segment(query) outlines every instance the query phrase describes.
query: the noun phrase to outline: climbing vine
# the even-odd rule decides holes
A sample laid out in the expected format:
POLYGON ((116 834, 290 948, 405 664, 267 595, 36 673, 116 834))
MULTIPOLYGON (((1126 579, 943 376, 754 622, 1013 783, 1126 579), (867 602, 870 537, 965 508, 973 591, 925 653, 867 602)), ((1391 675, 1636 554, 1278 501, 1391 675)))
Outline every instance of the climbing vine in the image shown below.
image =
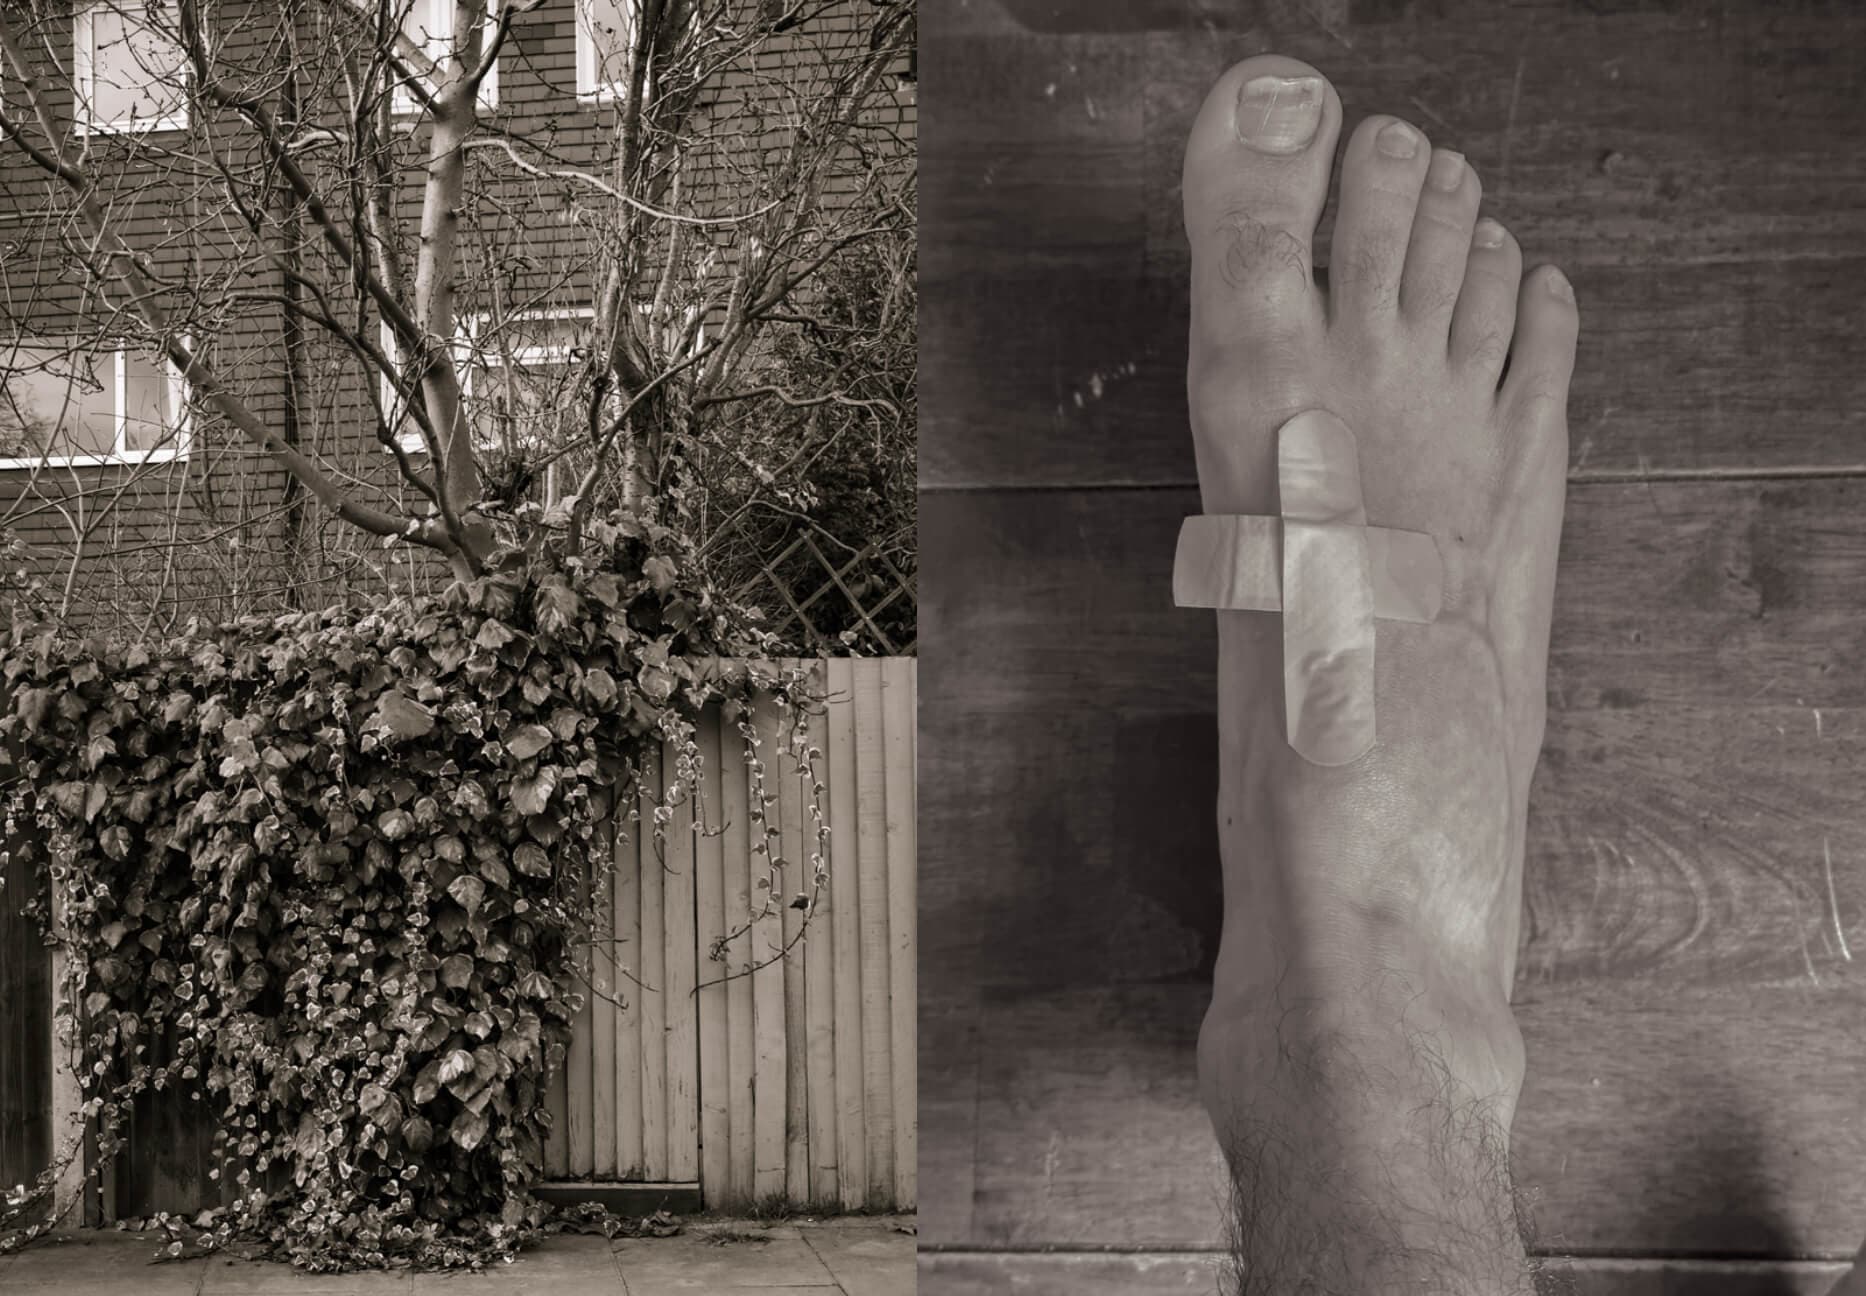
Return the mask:
MULTIPOLYGON (((566 552, 565 529, 544 526, 435 599, 235 622, 151 644, 69 636, 40 626, 0 636, 0 735, 13 766, 1 801, 11 850, 30 859, 55 900, 43 912, 70 978, 60 1007, 82 1044, 82 1109, 96 1131, 93 1172, 123 1148, 127 1117, 140 1094, 177 1089, 217 1110, 213 1157, 225 1204, 203 1217, 202 1246, 237 1246, 314 1269, 475 1264, 513 1251, 545 1221, 531 1195, 547 1133, 544 1091, 580 1002, 576 954, 604 935, 586 900, 613 832, 638 832, 659 846, 674 803, 698 793, 695 720, 713 702, 738 711, 755 789, 764 784, 759 734, 745 717, 755 696, 789 709, 811 705, 802 670, 723 670, 721 659, 762 655, 753 624, 690 578, 691 554, 659 527, 615 519, 588 527, 579 551, 566 552), (660 807, 638 815, 630 788, 650 753, 674 753, 660 807)), ((824 880, 822 816, 807 861, 780 859, 758 794, 750 810, 767 873, 761 903, 813 906, 824 880)), ((42 1206, 58 1167, 0 1204, 0 1230, 42 1206)), ((814 784, 813 754, 791 724, 792 752, 814 784)))

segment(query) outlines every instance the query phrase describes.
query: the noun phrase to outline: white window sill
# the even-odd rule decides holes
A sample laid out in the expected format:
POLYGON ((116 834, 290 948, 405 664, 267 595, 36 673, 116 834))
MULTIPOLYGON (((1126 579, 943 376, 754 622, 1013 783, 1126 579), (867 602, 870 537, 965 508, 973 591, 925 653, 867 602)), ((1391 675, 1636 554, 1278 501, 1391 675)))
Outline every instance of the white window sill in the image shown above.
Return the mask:
POLYGON ((134 467, 142 464, 180 461, 188 458, 187 450, 171 448, 120 454, 52 455, 28 457, 0 457, 0 470, 21 470, 41 468, 102 467, 134 467))
POLYGON ((146 121, 135 119, 123 122, 93 122, 81 120, 73 121, 73 133, 82 136, 143 136, 152 134, 185 131, 189 125, 189 118, 185 115, 157 118, 146 121))

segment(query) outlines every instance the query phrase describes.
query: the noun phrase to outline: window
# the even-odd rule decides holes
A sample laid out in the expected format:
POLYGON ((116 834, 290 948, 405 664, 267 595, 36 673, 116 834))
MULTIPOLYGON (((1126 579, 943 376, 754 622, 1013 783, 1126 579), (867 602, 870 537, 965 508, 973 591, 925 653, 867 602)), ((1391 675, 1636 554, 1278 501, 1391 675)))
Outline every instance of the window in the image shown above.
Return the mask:
POLYGON ((32 467, 41 464, 136 463, 184 458, 189 448, 186 383, 180 374, 166 363, 127 349, 88 351, 47 344, 23 344, 0 350, 0 468, 32 467))
MULTIPOLYGON (((474 446, 482 467, 541 448, 554 449, 586 434, 587 405, 573 399, 582 359, 580 353, 592 314, 588 307, 523 313, 501 320, 494 331, 483 317, 465 321, 453 349, 460 374, 463 411, 472 430, 474 446)), ((385 414, 398 425, 398 441, 407 454, 426 454, 426 446, 419 428, 398 403, 394 386, 386 375, 381 380, 381 398, 385 414)), ((380 334, 384 352, 398 367, 402 361, 395 338, 385 323, 380 334)), ((556 463, 546 467, 543 489, 546 503, 556 499, 556 463)))
MULTIPOLYGON (((402 0, 407 6, 401 24, 402 34, 419 47, 427 58, 438 65, 451 61, 453 54, 455 0, 402 0)), ((498 63, 496 59, 479 85, 478 100, 480 107, 489 109, 496 106, 498 90, 498 63)), ((498 0, 487 0, 485 17, 480 37, 480 49, 486 49, 496 34, 498 18, 498 0)), ((398 85, 394 97, 394 108, 398 113, 411 114, 420 110, 420 103, 405 85, 398 85)))
POLYGON ((580 98, 594 100, 611 99, 625 91, 634 24, 631 9, 634 0, 576 0, 576 22, 577 93, 580 98))
POLYGON ((74 22, 74 114, 78 131, 96 133, 130 133, 186 127, 188 119, 185 60, 181 48, 170 36, 179 17, 173 4, 167 7, 163 29, 152 28, 141 0, 111 0, 77 9, 74 22))

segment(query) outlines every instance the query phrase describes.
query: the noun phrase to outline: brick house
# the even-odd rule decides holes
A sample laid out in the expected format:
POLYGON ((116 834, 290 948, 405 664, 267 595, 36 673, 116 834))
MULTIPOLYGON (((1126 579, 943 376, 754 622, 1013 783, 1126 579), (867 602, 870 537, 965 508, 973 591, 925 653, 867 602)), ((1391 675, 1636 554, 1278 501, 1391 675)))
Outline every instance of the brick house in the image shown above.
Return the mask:
MULTIPOLYGON (((682 307, 657 285, 744 261, 746 194, 764 159, 784 155, 790 101, 864 46, 887 5, 868 0, 805 4, 715 0, 707 13, 741 35, 695 83, 681 146, 655 164, 656 210, 677 209, 691 224, 623 211, 655 236, 616 246, 611 166, 630 111, 628 75, 642 0, 541 0, 487 16, 480 50, 508 23, 478 91, 479 114, 458 221, 454 352, 463 406, 490 490, 546 500, 566 493, 577 459, 536 453, 577 409, 572 390, 600 299, 621 282, 649 351, 661 359, 694 354, 730 315, 729 301, 682 307)), ((71 593, 73 618, 173 624, 182 614, 325 602, 344 589, 401 586, 434 576, 433 556, 355 533, 155 353, 156 332, 135 317, 97 237, 73 216, 74 198, 11 137, 0 151, 0 517, 55 594, 71 593)), ((205 92, 190 69, 180 0, 101 0, 19 20, 0 95, 9 133, 42 141, 17 59, 32 69, 53 131, 93 181, 95 207, 160 288, 170 333, 197 349, 248 412, 355 497, 397 517, 433 511, 396 471, 397 450, 419 469, 429 451, 405 354, 302 194, 294 194, 248 118, 205 92), (325 330, 311 318, 321 310, 344 327, 325 330)), ((395 0, 397 63, 368 34, 375 6, 358 0, 216 5, 197 31, 213 71, 272 115, 341 239, 405 258, 395 292, 413 297, 429 127, 420 57, 446 59, 456 0, 395 0), (388 234, 372 244, 365 214, 378 190, 388 234), (365 108, 378 146, 359 162, 365 108)), ((825 227, 881 165, 910 166, 916 107, 911 54, 901 56, 864 101, 848 147, 820 180, 825 227)))

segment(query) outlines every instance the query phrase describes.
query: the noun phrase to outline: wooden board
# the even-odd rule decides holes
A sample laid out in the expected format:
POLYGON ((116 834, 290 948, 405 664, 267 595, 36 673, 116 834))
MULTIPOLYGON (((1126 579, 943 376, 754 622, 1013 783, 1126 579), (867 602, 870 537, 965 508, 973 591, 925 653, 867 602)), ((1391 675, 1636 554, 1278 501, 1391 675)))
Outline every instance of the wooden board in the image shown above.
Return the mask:
POLYGON ((667 827, 662 912, 664 1004, 668 1155, 665 1177, 673 1182, 690 1182, 698 1178, 700 1142, 697 1000, 695 842, 695 805, 692 770, 681 763, 672 743, 666 743, 662 758, 664 795, 676 799, 671 820, 667 827))
POLYGON ((664 771, 659 751, 646 754, 640 792, 639 936, 641 948, 640 1025, 643 1140, 643 1176, 650 1181, 668 1180, 670 1157, 667 1046, 668 988, 664 899, 671 823, 656 831, 656 811, 664 802, 664 771))
POLYGON ((615 1003, 620 991, 613 926, 615 876, 611 849, 607 868, 598 863, 595 877, 593 946, 592 951, 591 1032, 592 1178, 613 1179, 617 1176, 617 1091, 620 1066, 616 1048, 617 1037, 615 1003))
POLYGON ((785 967, 782 899, 773 894, 782 885, 773 861, 780 850, 778 747, 778 719, 774 702, 761 700, 753 706, 753 724, 758 737, 762 773, 750 771, 755 845, 748 862, 754 923, 748 944, 752 963, 754 1042, 754 1188, 758 1198, 785 1192, 788 1104, 787 1088, 785 967))
MULTIPOLYGON (((777 749, 771 753, 771 773, 777 797, 777 818, 780 867, 784 956, 785 1084, 785 1191, 789 1201, 811 1200, 811 1096, 809 1090, 809 1003, 804 914, 793 902, 808 890, 804 850, 805 789, 800 786, 799 766, 794 749, 801 717, 795 708, 787 708, 780 720, 777 749)), ((795 668, 794 660, 784 665, 795 668)))
MULTIPOLYGON (((613 918, 620 999, 614 1008, 618 1073, 616 1090, 615 1157, 618 1175, 625 1179, 645 1177, 642 1008, 644 994, 640 921, 641 907, 641 821, 628 815, 617 824, 613 897, 613 918)), ((638 789, 624 789, 623 796, 631 798, 638 808, 641 799, 638 789)))
MULTIPOLYGON (((595 1000, 590 988, 594 970, 591 950, 583 945, 575 951, 575 976, 581 1004, 575 1015, 566 1059, 567 1103, 568 1172, 572 1178, 589 1178, 594 1166, 594 1127, 592 1057, 592 1034, 595 1000)), ((587 896, 590 879, 579 875, 570 882, 583 896, 587 896)))
MULTIPOLYGON (((1484 179, 1487 207, 1517 232, 1531 260, 1556 260, 1572 273, 1585 321, 1573 405, 1573 469, 1578 475, 1862 471, 1866 456, 1846 421, 1859 402, 1866 342, 1844 322, 1865 281, 1866 15, 1818 5, 1719 5, 1713 18, 1640 6, 1526 6, 1455 0, 1401 23, 1382 6, 1215 6, 1188 1, 1119 11, 1102 4, 977 4, 930 12, 923 31, 924 89, 933 108, 920 142, 924 370, 920 467, 923 488, 1191 483, 1183 394, 1186 252, 1178 190, 1185 132, 1207 88, 1229 62, 1270 48, 1313 61, 1337 84, 1351 121, 1370 111, 1398 112, 1466 155, 1484 179)), ((1324 264, 1332 214, 1318 235, 1324 264)))
MULTIPOLYGON (((726 969, 731 978, 726 984, 728 1101, 731 1148, 725 1200, 743 1203, 755 1198, 755 1115, 754 1111, 755 1029, 752 968, 753 946, 748 931, 752 909, 751 847, 755 831, 749 807, 750 787, 744 737, 738 727, 746 720, 737 713, 723 719, 722 749, 730 749, 735 761, 731 776, 722 779, 720 803, 726 849, 726 932, 733 937, 724 950, 726 969)), ((709 1206, 721 1195, 709 1194, 709 1206)))
POLYGON ((841 1204, 855 1210, 866 1204, 869 1181, 865 1127, 866 1092, 863 1080, 861 930, 859 844, 855 827, 858 799, 853 661, 831 658, 826 664, 826 690, 830 699, 828 723, 829 806, 835 825, 830 841, 831 907, 828 916, 838 970, 833 1004, 835 1061, 836 1139, 841 1204))
POLYGON ((695 937, 697 982, 700 1182, 722 1198, 731 1177, 731 1075, 728 1064, 727 967, 711 956, 727 932, 725 837, 721 825, 723 786, 720 708, 708 708, 699 722, 697 738, 701 759, 699 835, 695 839, 695 937))
MULTIPOLYGON (((1866 947, 1865 676, 1858 668, 1858 575, 1866 561, 1866 482, 1833 482, 1593 484, 1572 489, 1557 593, 1548 743, 1532 800, 1519 999, 1532 1062, 1515 1142, 1519 1178, 1542 1192, 1542 1232, 1574 1248, 1790 1257, 1851 1252, 1866 1218, 1866 1128, 1858 1121, 1858 1077, 1866 1068, 1866 979, 1851 952, 1866 947)), ((1197 1246, 1217 1236, 1214 1188, 1186 1168, 1216 1163, 1192 1089, 1192 1044, 1216 938, 1215 744, 1210 616, 1172 611, 1167 594, 1173 534, 1190 492, 933 494, 921 502, 924 569, 967 573, 967 581, 922 586, 926 670, 922 978, 923 1114, 941 1185, 928 1189, 922 1235, 935 1244, 1197 1246)))
MULTIPOLYGON (((1219 1288, 1222 1258, 1211 1253, 1160 1251, 1137 1254, 1060 1253, 1056 1254, 920 1252, 917 1291, 923 1296, 982 1296, 1000 1292, 1028 1296, 1207 1296, 1219 1288)), ((1642 1259, 1576 1261, 1550 1270, 1568 1280, 1573 1296, 1824 1296, 1847 1267, 1833 1262, 1735 1262, 1642 1259)))
MULTIPOLYGON (((796 775, 796 795, 803 812, 799 842, 798 883, 816 897, 802 940, 807 991, 805 1049, 807 1060, 809 1177, 809 1201, 834 1202, 839 1199, 836 1105, 835 1001, 838 966, 834 949, 833 886, 814 884, 816 869, 828 866, 819 832, 819 814, 827 814, 827 716, 814 708, 801 717, 807 739, 807 754, 796 775)), ((819 690, 824 689, 824 671, 819 664, 812 683, 819 690)), ((912 1018, 897 1014, 910 1024, 912 1018)))
POLYGON ((893 1084, 890 1103, 894 1136, 892 1201, 896 1208, 910 1207, 917 1201, 917 1104, 915 1021, 910 1009, 917 1003, 916 942, 917 809, 915 760, 917 723, 915 662, 891 658, 881 663, 886 831, 890 998, 890 1065, 893 1084))
POLYGON ((883 763, 883 716, 881 704, 881 663, 870 658, 852 661, 856 720, 857 798, 856 829, 859 877, 860 946, 862 993, 861 1027, 866 1145, 869 1203, 891 1191, 894 1173, 891 1046, 888 991, 890 986, 888 917, 887 812, 883 763))

